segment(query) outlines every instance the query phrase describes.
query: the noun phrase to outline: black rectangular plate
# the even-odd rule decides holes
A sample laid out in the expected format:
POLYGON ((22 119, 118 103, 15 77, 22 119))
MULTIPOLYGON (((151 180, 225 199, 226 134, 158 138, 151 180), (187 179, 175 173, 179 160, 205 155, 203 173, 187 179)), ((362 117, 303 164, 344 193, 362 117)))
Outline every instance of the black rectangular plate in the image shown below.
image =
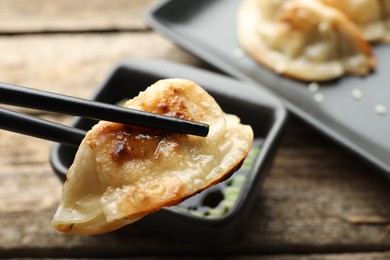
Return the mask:
MULTIPOLYGON (((244 124, 250 124, 254 130, 255 138, 254 146, 256 151, 248 163, 249 156, 242 167, 228 180, 210 188, 174 207, 165 208, 154 214, 150 214, 136 224, 176 237, 181 240, 186 240, 212 246, 233 241, 244 228, 246 221, 256 197, 256 191, 262 178, 267 171, 271 163, 286 120, 286 110, 277 98, 255 87, 225 76, 179 64, 160 60, 128 60, 117 65, 108 76, 92 98, 97 101, 115 104, 124 99, 132 98, 152 84, 161 79, 177 77, 189 79, 197 83, 212 95, 225 112, 238 115, 244 124), (227 192, 238 192, 237 199, 227 201, 231 204, 226 212, 220 215, 203 215, 210 208, 218 210, 222 208, 210 205, 222 201, 221 195, 228 197, 227 192), (237 175, 243 177, 238 184, 233 183, 237 175), (209 202, 205 201, 206 197, 209 202)), ((51 154, 51 163, 56 174, 64 181, 68 169, 72 163, 76 152, 76 148, 56 143, 51 154)), ((72 125, 79 128, 89 130, 96 121, 76 118, 72 125)))
POLYGON ((257 84, 259 88, 266 88, 281 98, 288 109, 325 133, 371 162, 383 171, 387 177, 390 177, 390 114, 381 115, 375 112, 375 105, 383 105, 390 110, 390 46, 380 45, 374 46, 374 52, 378 59, 378 67, 374 73, 364 78, 350 76, 320 84, 319 92, 324 98, 323 102, 316 101, 313 92, 309 91, 308 84, 278 75, 262 67, 251 58, 245 55, 237 57, 241 50, 236 38, 236 13, 242 0, 172 0, 162 2, 149 11, 147 15, 148 23, 155 29, 160 31, 185 48, 226 73, 245 81, 257 84), (363 92, 363 97, 360 101, 354 98, 351 93, 355 88, 363 92))

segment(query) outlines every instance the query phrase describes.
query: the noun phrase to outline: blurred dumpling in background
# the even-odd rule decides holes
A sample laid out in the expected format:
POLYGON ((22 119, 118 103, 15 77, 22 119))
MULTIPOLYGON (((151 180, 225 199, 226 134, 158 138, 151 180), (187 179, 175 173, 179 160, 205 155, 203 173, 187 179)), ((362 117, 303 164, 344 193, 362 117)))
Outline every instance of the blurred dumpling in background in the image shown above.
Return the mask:
POLYGON ((318 1, 310 0, 244 0, 238 12, 238 25, 237 30, 239 42, 245 51, 260 63, 278 73, 297 79, 307 81, 323 81, 333 79, 347 74, 366 75, 375 67, 376 61, 370 45, 363 39, 359 30, 343 13, 318 1))
POLYGON ((381 41, 390 42, 390 1, 386 0, 320 0, 325 4, 329 6, 337 9, 341 11, 346 14, 351 21, 355 23, 361 32, 364 38, 369 41, 381 41))

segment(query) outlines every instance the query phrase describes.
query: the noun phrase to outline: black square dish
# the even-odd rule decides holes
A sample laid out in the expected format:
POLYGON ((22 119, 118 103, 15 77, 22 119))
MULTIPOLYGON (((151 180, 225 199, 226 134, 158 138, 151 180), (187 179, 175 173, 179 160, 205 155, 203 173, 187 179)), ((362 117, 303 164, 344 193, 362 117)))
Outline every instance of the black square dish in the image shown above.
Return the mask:
POLYGON ((390 178, 390 140, 389 136, 390 122, 390 92, 388 75, 390 66, 390 44, 373 44, 373 50, 378 60, 378 65, 374 72, 365 77, 345 76, 338 79, 324 82, 319 84, 294 80, 275 73, 260 65, 242 50, 237 39, 236 17, 238 9, 243 0, 168 0, 161 1, 147 13, 146 19, 151 27, 161 32, 180 45, 224 72, 240 80, 265 87, 281 99, 286 108, 332 138, 356 153, 382 170, 385 176, 390 178))
MULTIPOLYGON (((152 84, 160 79, 167 78, 185 78, 196 82, 213 96, 225 112, 238 115, 243 123, 252 125, 255 135, 255 140, 252 150, 241 168, 228 180, 210 188, 176 206, 165 208, 156 213, 147 216, 136 224, 143 225, 156 231, 163 232, 180 238, 212 245, 230 242, 243 230, 256 196, 256 191, 262 178, 271 164, 286 118, 286 112, 282 104, 268 92, 253 86, 239 82, 231 78, 179 64, 160 60, 132 60, 122 62, 114 68, 92 98, 94 100, 114 104, 126 98, 132 98, 152 84)), ((64 181, 66 177, 66 172, 73 161, 76 149, 62 144, 56 144, 53 148, 51 155, 51 163, 57 175, 64 181)), ((95 123, 93 120, 78 118, 74 120, 73 126, 87 130, 95 123)))

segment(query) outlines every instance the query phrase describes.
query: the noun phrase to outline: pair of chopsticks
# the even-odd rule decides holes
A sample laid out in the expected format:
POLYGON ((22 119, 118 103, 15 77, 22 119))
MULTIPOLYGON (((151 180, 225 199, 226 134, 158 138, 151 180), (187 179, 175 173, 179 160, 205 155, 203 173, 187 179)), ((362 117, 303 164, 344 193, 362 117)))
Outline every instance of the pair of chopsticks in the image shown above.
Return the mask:
MULTIPOLYGON (((108 121, 147 127, 200 136, 207 136, 209 129, 207 124, 185 120, 117 106, 100 102, 92 101, 24 87, 2 83, 0 83, 0 104, 5 104, 42 110, 76 116, 108 121)), ((73 146, 78 146, 86 134, 84 130, 70 127, 0 107, 0 129, 11 131, 73 146)))

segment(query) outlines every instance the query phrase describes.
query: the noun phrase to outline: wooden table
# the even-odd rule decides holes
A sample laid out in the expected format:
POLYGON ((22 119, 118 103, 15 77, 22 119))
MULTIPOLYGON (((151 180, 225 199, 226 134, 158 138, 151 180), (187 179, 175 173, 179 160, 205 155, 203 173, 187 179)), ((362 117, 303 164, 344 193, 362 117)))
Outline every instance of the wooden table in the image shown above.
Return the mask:
MULTIPOLYGON (((261 187, 253 213, 248 224, 248 232, 242 240, 226 248, 211 250, 167 238, 152 231, 135 228, 124 234, 120 232, 96 236, 77 236, 60 234, 51 228, 50 222, 58 204, 61 192, 61 183, 53 173, 49 163, 50 142, 0 130, 0 257, 86 257, 167 256, 219 255, 274 259, 390 259, 390 183, 380 172, 360 158, 337 144, 297 118, 291 116, 272 168, 261 187)), ((0 0, 0 81, 88 98, 112 66, 121 60, 139 57, 158 58, 176 61, 197 67, 210 68, 204 63, 145 25, 143 14, 155 1, 119 0, 106 1, 100 0, 33 0, 0 0)), ((27 110, 29 113, 62 123, 69 123, 69 117, 27 110)))

